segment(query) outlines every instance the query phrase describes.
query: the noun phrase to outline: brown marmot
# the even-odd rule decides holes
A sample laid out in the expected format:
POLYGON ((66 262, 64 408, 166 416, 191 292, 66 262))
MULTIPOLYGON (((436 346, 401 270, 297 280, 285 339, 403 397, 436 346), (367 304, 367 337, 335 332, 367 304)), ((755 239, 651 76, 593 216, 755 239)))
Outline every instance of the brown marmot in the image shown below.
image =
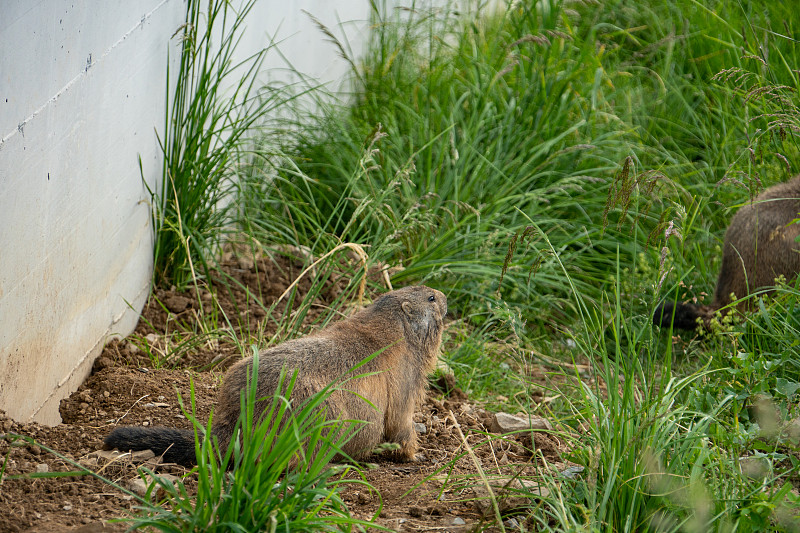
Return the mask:
MULTIPOLYGON (((672 323, 674 328, 690 330, 697 328, 698 324, 707 329, 715 313, 721 309, 724 315, 728 310, 723 308, 732 302, 732 298, 743 298, 759 290, 773 286, 779 276, 791 282, 800 272, 800 244, 796 240, 800 233, 800 224, 791 223, 800 216, 800 176, 796 176, 789 181, 770 187, 757 196, 753 201, 741 207, 734 216, 727 230, 723 246, 722 264, 712 303, 708 305, 666 302, 656 308, 653 319, 654 324, 667 327, 672 323)), ((736 305, 739 310, 747 310, 753 299, 747 299, 736 305)))
MULTIPOLYGON (((412 286, 386 293, 370 305, 351 316, 305 337, 289 341, 260 352, 257 389, 258 398, 267 398, 255 404, 257 414, 269 407, 283 368, 290 375, 297 370, 296 382, 291 394, 291 404, 296 406, 334 381, 340 380, 342 384, 324 403, 328 420, 359 420, 367 422, 341 449, 354 460, 363 459, 379 444, 386 441, 400 444, 394 456, 401 461, 414 460, 417 449, 417 435, 413 427, 413 413, 424 398, 428 375, 435 367, 442 337, 443 319, 447 310, 446 298, 442 292, 423 286, 412 286), (377 352, 375 357, 348 376, 348 370, 377 352), (361 374, 371 374, 355 379, 347 379, 361 374)), ((192 464, 196 462, 193 431, 171 428, 130 426, 115 428, 105 440, 106 447, 124 450, 152 450, 169 462, 192 464)), ((245 387, 251 371, 252 356, 238 362, 225 373, 219 392, 211 430, 223 451, 228 447, 240 412, 240 393, 245 387)))

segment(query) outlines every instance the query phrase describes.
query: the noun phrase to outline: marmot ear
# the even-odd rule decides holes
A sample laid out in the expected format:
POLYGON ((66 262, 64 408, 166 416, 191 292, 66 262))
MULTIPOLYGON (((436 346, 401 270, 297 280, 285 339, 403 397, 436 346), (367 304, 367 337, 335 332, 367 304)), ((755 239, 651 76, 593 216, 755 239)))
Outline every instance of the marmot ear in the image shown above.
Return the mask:
POLYGON ((409 317, 413 316, 413 305, 408 301, 403 301, 401 305, 401 306, 403 310, 409 317))

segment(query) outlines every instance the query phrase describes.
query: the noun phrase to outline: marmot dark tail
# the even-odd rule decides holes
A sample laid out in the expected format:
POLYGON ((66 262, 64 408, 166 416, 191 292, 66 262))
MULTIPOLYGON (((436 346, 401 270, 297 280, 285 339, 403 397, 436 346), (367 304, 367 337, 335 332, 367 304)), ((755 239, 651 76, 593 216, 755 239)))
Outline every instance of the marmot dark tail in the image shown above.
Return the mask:
POLYGON ((707 330, 709 321, 713 313, 712 307, 692 304, 678 303, 667 301, 657 306, 653 316, 653 324, 667 329, 671 324, 674 329, 691 330, 696 330, 699 326, 707 330))
POLYGON ((196 464, 194 432, 189 430, 161 427, 148 427, 126 426, 115 428, 106 438, 104 442, 108 449, 116 448, 122 451, 130 451, 151 450, 158 456, 163 456, 163 461, 185 465, 196 464))

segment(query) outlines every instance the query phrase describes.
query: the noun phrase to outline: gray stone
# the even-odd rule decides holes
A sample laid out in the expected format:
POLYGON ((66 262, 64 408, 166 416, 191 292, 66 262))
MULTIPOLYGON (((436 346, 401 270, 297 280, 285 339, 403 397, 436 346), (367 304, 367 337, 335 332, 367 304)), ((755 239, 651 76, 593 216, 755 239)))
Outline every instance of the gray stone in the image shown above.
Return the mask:
POLYGON ((501 412, 493 415, 490 422, 489 430, 494 433, 504 434, 526 430, 552 430, 552 426, 548 420, 540 417, 530 417, 524 418, 501 412))
POLYGON ((132 452, 130 455, 131 460, 135 462, 142 462, 146 461, 155 457, 154 451, 147 449, 149 450, 144 450, 132 452))
POLYGON ((458 517, 457 517, 452 521, 453 525, 465 525, 466 523, 462 518, 458 517))
MULTIPOLYGON (((179 478, 169 474, 159 474, 154 477, 161 482, 156 486, 155 490, 151 493, 151 497, 154 496, 158 499, 164 498, 164 488, 160 485, 163 483, 168 483, 174 487, 179 478)), ((140 496, 145 496, 149 485, 152 482, 149 475, 147 475, 147 480, 140 478, 136 478, 129 481, 127 485, 127 488, 140 496)))
POLYGON ((122 453, 116 450, 98 450, 88 454, 87 459, 101 459, 107 462, 111 462, 119 459, 122 453))
POLYGON ((126 487, 131 491, 141 496, 145 496, 148 486, 148 485, 142 478, 136 478, 129 481, 126 487))
POLYGON ((427 428, 424 423, 414 422, 413 426, 415 430, 418 434, 423 434, 427 433, 427 428))

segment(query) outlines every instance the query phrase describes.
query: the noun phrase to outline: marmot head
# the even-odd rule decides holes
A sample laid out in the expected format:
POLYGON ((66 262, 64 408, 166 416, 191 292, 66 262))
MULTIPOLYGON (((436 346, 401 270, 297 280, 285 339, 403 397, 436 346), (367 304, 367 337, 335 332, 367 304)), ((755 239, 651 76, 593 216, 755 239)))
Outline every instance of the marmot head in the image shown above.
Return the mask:
POLYGON ((407 342, 427 350, 438 348, 443 328, 443 319, 447 311, 447 303, 445 295, 440 291, 424 286, 411 286, 393 291, 384 295, 373 304, 377 310, 389 307, 398 311, 403 324, 403 328, 407 342))

